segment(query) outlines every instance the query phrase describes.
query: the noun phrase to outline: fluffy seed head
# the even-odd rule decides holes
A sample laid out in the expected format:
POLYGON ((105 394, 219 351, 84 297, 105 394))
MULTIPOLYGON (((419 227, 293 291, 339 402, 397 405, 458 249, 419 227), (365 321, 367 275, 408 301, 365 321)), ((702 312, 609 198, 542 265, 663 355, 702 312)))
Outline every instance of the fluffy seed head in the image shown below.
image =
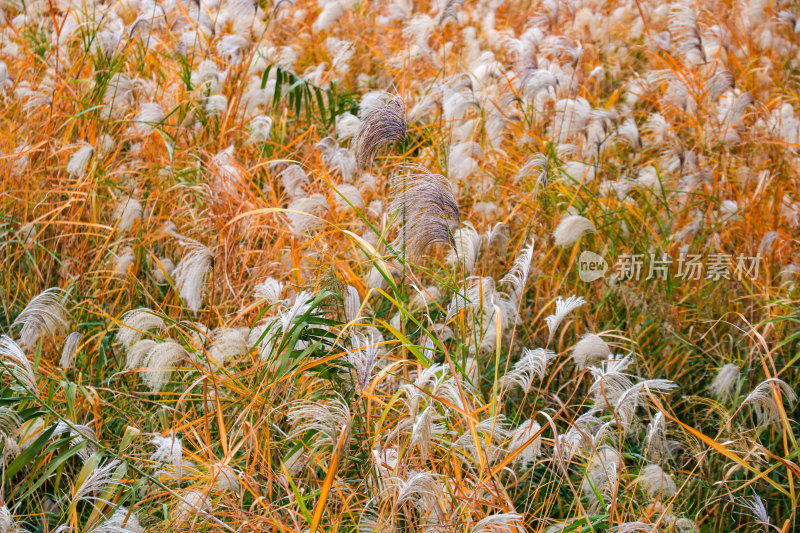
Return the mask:
POLYGON ((710 387, 712 394, 716 397, 722 400, 729 398, 734 390, 740 378, 741 372, 738 365, 730 363, 722 366, 718 371, 710 387))
POLYGON ((581 370, 599 360, 606 359, 611 353, 608 345, 600 336, 590 333, 586 333, 574 347, 572 353, 572 358, 576 365, 581 370))
POLYGON ((32 299, 15 320, 11 327, 21 326, 19 341, 20 345, 27 349, 33 349, 42 335, 52 336, 67 329, 70 323, 69 314, 64 304, 66 297, 66 292, 59 288, 51 288, 44 291, 32 299))
POLYGON ((399 229, 399 234, 392 246, 399 251, 403 250, 412 256, 419 256, 433 243, 446 243, 454 246, 454 232, 460 218, 458 206, 447 179, 440 175, 432 173, 423 167, 416 165, 404 165, 405 172, 393 177, 391 189, 392 202, 391 210, 394 214, 393 225, 399 229))
POLYGON ((573 215, 563 218, 553 233, 556 245, 560 247, 565 247, 573 245, 576 242, 585 234, 594 232, 595 228, 591 221, 586 218, 579 215, 573 215))
POLYGON ((405 105, 401 97, 385 94, 380 104, 375 106, 364 119, 358 127, 355 137, 355 150, 360 168, 365 168, 371 163, 381 146, 392 141, 403 141, 406 135, 405 105))
POLYGON ((207 273, 211 267, 213 259, 213 255, 209 248, 199 243, 188 241, 183 244, 187 247, 187 252, 175 268, 174 273, 175 283, 181 297, 192 312, 196 314, 201 306, 207 273))

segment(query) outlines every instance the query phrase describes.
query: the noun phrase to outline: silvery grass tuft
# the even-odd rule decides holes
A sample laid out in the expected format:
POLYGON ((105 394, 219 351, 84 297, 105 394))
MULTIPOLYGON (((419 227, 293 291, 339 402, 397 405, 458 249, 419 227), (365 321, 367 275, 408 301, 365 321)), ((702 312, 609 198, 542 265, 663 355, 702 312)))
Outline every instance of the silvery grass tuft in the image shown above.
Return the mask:
POLYGON ((17 317, 11 327, 20 327, 19 338, 19 344, 27 349, 33 349, 40 337, 45 336, 50 337, 64 331, 69 327, 70 319, 69 313, 64 304, 67 294, 62 288, 50 288, 34 297, 17 317))
POLYGON ((401 165, 402 172, 395 175, 392 180, 390 193, 392 198, 390 210, 393 214, 393 226, 398 229, 398 235, 391 247, 412 257, 420 257, 430 245, 437 243, 455 245, 454 234, 460 219, 459 207, 446 177, 433 173, 419 165, 401 165))
POLYGON ((380 102, 373 104, 371 109, 362 118, 354 137, 354 147, 360 168, 366 168, 372 161, 381 147, 388 142, 405 140, 407 128, 405 114, 405 105, 403 99, 399 96, 393 96, 388 93, 380 96, 380 102))

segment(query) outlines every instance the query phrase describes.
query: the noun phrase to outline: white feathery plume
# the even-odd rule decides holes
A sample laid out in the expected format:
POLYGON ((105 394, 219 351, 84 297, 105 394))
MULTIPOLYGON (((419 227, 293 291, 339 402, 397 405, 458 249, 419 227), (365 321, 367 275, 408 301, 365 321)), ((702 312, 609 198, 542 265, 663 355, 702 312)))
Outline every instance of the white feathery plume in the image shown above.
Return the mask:
POLYGON ((712 394, 719 399, 723 400, 730 397, 740 379, 741 372, 737 364, 729 363, 722 366, 718 371, 710 387, 712 394))
MULTIPOLYGON (((508 439, 510 433, 504 416, 501 414, 496 416, 487 418, 481 421, 475 428, 478 435, 478 445, 482 447, 480 452, 489 462, 493 462, 501 457, 505 452, 497 445, 508 439)), ((460 436, 453 444, 454 447, 459 448, 469 453, 474 460, 478 455, 478 451, 476 447, 476 443, 471 432, 467 431, 460 436)))
MULTIPOLYGON (((488 231, 485 238, 488 248, 496 250, 501 254, 505 254, 509 240, 507 225, 499 222, 497 222, 490 231, 488 231)), ((494 204, 489 203, 489 205, 494 206, 494 204)), ((515 260, 515 267, 517 263, 515 260)))
POLYGON ((469 223, 455 231, 453 237, 454 245, 449 254, 447 260, 449 264, 454 265, 459 263, 463 264, 467 275, 471 275, 474 271, 481 247, 481 236, 469 223))
POLYGON ((125 349, 129 349, 133 345, 139 341, 144 333, 154 329, 160 331, 166 327, 164 320, 153 311, 147 308, 139 308, 125 312, 120 319, 120 326, 115 339, 122 344, 125 349))
POLYGON ((396 477, 391 480, 389 486, 395 497, 393 509, 396 509, 407 503, 411 503, 415 507, 421 510, 425 510, 428 505, 436 500, 438 496, 440 488, 436 480, 436 475, 430 472, 418 472, 410 471, 405 478, 396 477))
POLYGON ((116 255, 114 263, 114 267, 113 271, 115 276, 122 277, 126 276, 131 266, 135 264, 136 260, 136 257, 133 250, 130 246, 125 246, 119 255, 116 255))
POLYGON ((633 533, 638 531, 642 531, 650 533, 657 531, 652 525, 642 522, 625 522, 615 525, 611 530, 612 533, 633 533))
POLYGON ((177 527, 184 525, 197 515, 201 515, 206 513, 212 508, 206 493, 196 490, 182 493, 172 513, 172 516, 174 520, 173 525, 177 527))
POLYGON ((586 333, 576 344, 572 351, 572 358, 578 368, 582 370, 591 364, 598 360, 604 360, 611 354, 609 346, 600 336, 590 333, 586 333))
POLYGON ((348 350, 343 359, 351 366, 355 374, 353 381, 356 388, 360 393, 366 390, 371 382, 374 368, 377 362, 377 357, 380 346, 371 333, 369 336, 353 332, 351 336, 352 348, 348 350))
POLYGON ((664 414, 659 410, 648 425, 645 439, 646 445, 645 455, 653 461, 660 461, 666 456, 670 454, 669 442, 667 440, 664 414))
POLYGON ((413 383, 406 384, 401 387, 401 390, 405 396, 404 401, 408 409, 409 415, 412 419, 416 419, 421 401, 427 396, 425 392, 429 385, 431 394, 433 394, 445 380, 444 367, 438 363, 423 369, 415 379, 413 383))
POLYGON ((615 404, 622 394, 633 386, 632 376, 625 372, 632 362, 631 354, 619 359, 610 359, 597 366, 590 367, 595 380, 591 386, 589 392, 593 397, 593 401, 597 404, 603 406, 615 404))
POLYGON ((205 285, 205 279, 213 261, 213 254, 209 248, 197 242, 191 241, 186 241, 182 243, 188 250, 176 267, 173 273, 176 287, 181 297, 192 312, 196 314, 202 304, 203 293, 205 285))
POLYGON ((126 356, 126 367, 131 370, 139 368, 147 354, 150 350, 156 346, 156 341, 149 339, 143 339, 134 343, 131 347, 127 349, 126 356))
MULTIPOLYGON (((14 340, 4 334, 0 339, 0 357, 13 378, 22 382, 28 387, 34 391, 38 391, 36 380, 32 365, 22 349, 14 340)), ((6 370, 4 367, 4 374, 6 370)))
POLYGON ((348 112, 336 116, 335 127, 337 134, 337 139, 340 141, 344 141, 353 137, 359 130, 362 121, 356 116, 348 112))
POLYGON ((742 403, 742 406, 748 405, 751 406, 759 421, 763 424, 777 423, 781 421, 781 409, 778 405, 775 397, 785 396, 785 401, 791 408, 798 398, 796 393, 789 384, 778 378, 769 378, 758 384, 742 403))
POLYGON ((337 208, 345 210, 351 209, 359 212, 363 210, 365 206, 363 198, 359 189, 354 185, 347 183, 343 183, 336 186, 334 200, 337 208))
POLYGON ((542 440, 540 435, 535 438, 533 437, 540 431, 541 426, 531 418, 519 425, 512 435, 510 443, 508 447, 508 452, 515 452, 525 445, 525 448, 518 454, 514 460, 515 463, 521 463, 523 466, 532 461, 541 454, 541 446, 542 440))
POLYGON ((113 514, 98 526, 92 529, 89 533, 144 533, 145 531, 141 526, 135 513, 130 513, 126 507, 118 507, 113 514))
MULTIPOLYGON (((6 464, 13 458, 19 455, 21 449, 17 441, 19 431, 22 425, 22 421, 15 411, 11 408, 4 406, 0 408, 0 441, 3 447, 0 457, 6 464)), ((3 517, 0 513, 0 531, 2 531, 2 521, 3 517)))
POLYGON ((379 442, 372 452, 372 458, 378 473, 383 480, 387 481, 391 479, 399 460, 399 452, 396 445, 391 444, 383 446, 379 442))
POLYGON ((493 310, 492 306, 493 298, 496 295, 494 278, 488 277, 481 277, 476 276, 468 278, 465 294, 458 292, 455 293, 448 307, 447 313, 445 321, 448 322, 462 310, 472 311, 487 310, 493 310))
POLYGON ((268 140, 273 123, 273 119, 269 116, 261 115, 255 117, 249 122, 248 127, 250 134, 249 138, 250 142, 264 142, 268 140))
POLYGON ((277 303, 281 300, 281 296, 283 289, 283 283, 272 277, 271 277, 255 286, 254 293, 256 298, 265 299, 269 304, 273 305, 277 303))
POLYGON ((114 473, 121 462, 118 460, 112 460, 102 465, 98 465, 86 478, 81 485, 75 487, 71 502, 73 504, 77 502, 86 500, 97 499, 98 496, 93 496, 93 494, 102 493, 109 484, 122 484, 113 480, 114 473))
POLYGON ((183 452, 182 441, 176 437, 174 431, 170 431, 168 435, 164 436, 156 435, 151 439, 150 443, 156 447, 156 451, 151 455, 150 460, 156 463, 166 463, 170 468, 168 474, 177 481, 181 480, 183 476, 183 452))
POLYGON ((546 187, 548 180, 549 163, 546 156, 540 153, 536 153, 524 164, 512 178, 513 183, 516 184, 521 180, 530 176, 535 176, 536 180, 535 191, 540 187, 546 187))
POLYGON ((79 424, 69 424, 61 419, 54 425, 53 436, 61 435, 67 432, 71 437, 70 445, 74 446, 84 441, 88 441, 88 445, 86 449, 82 450, 79 454, 82 458, 87 459, 97 450, 92 441, 97 441, 97 436, 94 430, 87 425, 79 424))
POLYGON ((218 462, 213 465, 212 464, 211 475, 216 489, 222 491, 228 491, 236 493, 240 492, 241 486, 235 471, 228 465, 224 465, 218 462))
POLYGON ((444 426, 438 422, 441 417, 436 411, 433 406, 427 406, 416 418, 413 423, 411 433, 411 438, 409 444, 411 447, 418 445, 422 458, 428 457, 431 444, 435 438, 441 435, 444 431, 444 426))
POLYGON ((744 497, 739 500, 739 503, 748 510, 750 515, 767 531, 767 526, 771 525, 768 511, 763 501, 758 494, 754 492, 751 498, 744 497))
POLYGON ((296 197, 303 194, 306 186, 309 184, 309 180, 308 176, 301 166, 296 164, 290 164, 279 173, 280 178, 284 188, 289 196, 296 197))
POLYGON ((471 528, 471 533, 506 532, 511 532, 524 531, 523 520, 523 516, 516 513, 500 513, 489 515, 478 522, 471 528))
POLYGON ((521 359, 515 363, 513 370, 506 374, 504 379, 520 386, 524 392, 528 392, 532 387, 535 378, 544 379, 549 362, 556 357, 555 352, 541 348, 532 349, 524 348, 521 359))
POLYGON ((345 10, 344 6, 337 0, 326 0, 322 5, 322 10, 312 25, 312 30, 317 33, 327 30, 337 22, 340 17, 344 14, 345 10))
POLYGON ((121 199, 118 203, 113 217, 115 221, 118 221, 117 230, 123 233, 130 231, 136 222, 142 218, 143 210, 141 203, 135 199, 130 197, 126 197, 121 199))
POLYGON ((572 215, 564 218, 560 221, 553 233, 556 245, 560 247, 565 247, 570 246, 580 239, 585 234, 594 232, 595 228, 590 220, 580 215, 572 215))
POLYGON ((396 176, 392 180, 391 191, 392 201, 390 210, 394 214, 393 225, 399 229, 399 234, 392 246, 399 251, 405 251, 412 256, 420 256, 431 244, 440 243, 454 244, 453 235, 460 218, 458 205, 447 179, 440 175, 432 173, 423 167, 415 165, 406 165, 402 167, 406 172, 396 176))
POLYGON ((153 260, 151 267, 151 272, 157 284, 165 284, 168 280, 168 276, 172 279, 175 267, 175 266, 171 259, 164 257, 160 257, 157 262, 153 260))
POLYGON ((529 244, 523 248, 513 265, 511 269, 501 280, 501 282, 510 284, 512 294, 514 298, 514 302, 518 303, 523 293, 529 276, 535 240, 532 238, 529 244))
POLYGON ((79 147, 70 157, 67 164, 66 169, 71 178, 76 178, 78 179, 83 177, 88 163, 95 151, 94 147, 90 143, 82 142, 79 147))
POLYGON ((288 311, 281 311, 279 314, 279 319, 284 333, 288 332, 298 319, 305 315, 311 309, 315 295, 308 291, 302 291, 296 295, 294 304, 292 306, 288 311))
POLYGON ((637 482, 642 489, 650 498, 654 499, 658 496, 662 500, 670 497, 677 493, 677 487, 675 483, 669 475, 665 473, 661 467, 655 464, 650 464, 641 469, 637 482))
POLYGON ((74 358, 83 335, 79 332, 71 332, 68 336, 64 344, 59 364, 63 369, 69 369, 73 367, 74 363, 74 358))
POLYGON ((211 345, 208 350, 208 355, 212 364, 217 367, 223 366, 229 360, 244 355, 248 349, 248 344, 247 331, 240 328, 220 328, 213 331, 211 335, 211 345))
POLYGON ((171 341, 156 344, 145 356, 143 366, 145 370, 142 375, 143 380, 153 393, 158 393, 168 381, 173 369, 173 366, 183 359, 189 356, 186 350, 178 343, 171 341))
POLYGON ((574 295, 564 299, 557 297, 555 313, 550 315, 545 319, 549 331, 548 344, 552 341, 559 326, 568 315, 573 311, 586 303, 583 297, 579 297, 574 295))
POLYGON ((312 450, 316 451, 325 447, 334 449, 343 431, 345 435, 342 449, 348 449, 352 420, 349 406, 343 397, 338 394, 325 403, 306 400, 300 400, 291 403, 287 413, 287 419, 294 425, 294 429, 289 433, 289 438, 295 438, 309 431, 316 431, 317 433, 311 444, 312 450))
POLYGON ((628 388, 619 398, 616 402, 613 409, 619 420, 621 427, 626 430, 630 429, 631 424, 635 421, 635 413, 637 408, 641 405, 651 405, 652 401, 649 393, 665 393, 673 390, 678 387, 673 381, 662 379, 652 379, 640 381, 628 388))
MULTIPOLYGON (((12 515, 10 511, 6 505, 2 505, 0 508, 0 531, 4 533, 24 533, 24 530, 20 529, 14 520, 12 515)), ((2 87, 0 84, 0 91, 2 91, 2 87)))
POLYGON ((374 103, 371 110, 359 125, 354 140, 359 167, 364 168, 370 164, 383 144, 393 141, 403 141, 406 136, 405 104, 400 96, 384 93, 378 104, 374 103))
POLYGON ((159 104, 155 102, 149 102, 141 105, 137 114, 133 121, 133 130, 136 134, 144 136, 154 132, 154 126, 158 125, 165 119, 165 113, 163 107, 159 104))
POLYGON ((616 131, 617 135, 630 145, 635 151, 641 150, 642 144, 641 139, 637 125, 633 118, 630 117, 625 119, 623 123, 618 126, 616 131))
POLYGON ((11 328, 21 326, 19 341, 20 346, 29 349, 34 348, 37 342, 42 335, 52 336, 67 329, 70 323, 69 314, 64 304, 66 297, 66 291, 55 287, 47 289, 32 299, 14 321, 11 328))
POLYGON ((620 453, 615 449, 608 446, 601 446, 593 457, 588 466, 582 486, 584 493, 592 503, 593 509, 599 509, 599 502, 595 493, 595 488, 603 497, 606 505, 610 505, 612 497, 616 489, 621 461, 620 453))
POLYGON ((351 285, 346 286, 347 293, 344 301, 345 317, 348 322, 353 322, 358 320, 361 307, 361 299, 357 289, 351 285))
POLYGON ((323 223, 320 217, 324 216, 329 208, 327 200, 322 194, 317 193, 306 197, 299 197, 294 199, 288 206, 288 210, 285 214, 289 221, 291 229, 296 236, 300 237, 304 236, 311 231, 320 228, 323 223))

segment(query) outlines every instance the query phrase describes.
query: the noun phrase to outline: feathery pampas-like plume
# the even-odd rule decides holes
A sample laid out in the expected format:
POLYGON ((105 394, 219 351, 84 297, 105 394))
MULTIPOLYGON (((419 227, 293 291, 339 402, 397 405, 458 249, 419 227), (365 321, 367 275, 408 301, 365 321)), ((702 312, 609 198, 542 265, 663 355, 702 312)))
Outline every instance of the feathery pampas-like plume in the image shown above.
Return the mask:
POLYGON ((93 529, 88 533, 144 533, 145 530, 142 528, 135 513, 131 513, 126 507, 118 507, 112 515, 97 527, 93 529))
POLYGON ((776 423, 781 421, 781 410, 775 397, 785 396, 786 401, 791 408, 798 399, 796 392, 784 381, 778 378, 770 378, 759 383, 756 387, 745 399, 742 403, 742 406, 748 405, 751 406, 759 421, 764 424, 776 423))
POLYGON ((471 533, 506 532, 524 531, 523 522, 523 516, 516 513, 500 513, 487 516, 475 524, 471 529, 471 533))
POLYGON ((524 421, 514 432, 508 447, 509 452, 514 452, 525 446, 519 453, 514 460, 515 463, 521 463, 523 466, 533 460, 541 454, 541 444, 542 442, 541 435, 534 437, 540 430, 541 426, 532 419, 524 421))
POLYGON ((157 342, 150 339, 143 339, 134 343, 131 347, 127 349, 126 356, 126 367, 131 370, 139 368, 148 352, 156 346, 157 342))
POLYGON ((163 464, 169 468, 166 472, 170 477, 180 482, 183 476, 183 450, 182 441, 174 435, 174 431, 170 431, 169 435, 163 436, 157 435, 149 442, 156 447, 156 451, 151 455, 150 460, 158 464, 163 464))
POLYGON ((379 104, 373 106, 369 113, 359 125, 355 137, 355 150, 360 168, 366 168, 373 160, 381 146, 392 141, 401 141, 405 139, 407 127, 405 116, 405 106, 401 96, 384 94, 379 104))
POLYGON ((554 231, 553 236, 555 240, 555 244, 560 247, 565 247, 573 244, 585 234, 594 232, 595 228, 591 221, 586 218, 579 215, 571 215, 562 219, 554 231))
POLYGON ((544 379, 549 361, 556 357, 555 352, 541 348, 533 349, 524 348, 522 358, 515 364, 513 370, 506 375, 505 379, 520 386, 524 392, 529 391, 533 384, 535 378, 544 379))
POLYGON ((723 400, 729 398, 740 379, 741 373, 738 365, 730 363, 722 366, 718 371, 711 384, 710 389, 713 395, 719 399, 723 400))
POLYGON ((590 333, 586 333, 576 344, 572 352, 572 358, 579 370, 581 370, 598 360, 602 360, 608 357, 611 353, 608 345, 600 336, 590 333))
POLYGON ((669 475, 665 473, 661 467, 655 464, 650 464, 641 469, 637 482, 644 492, 652 499, 654 499, 659 496, 662 500, 670 497, 677 493, 677 487, 675 483, 669 475))
POLYGON ((195 241, 185 241, 183 244, 187 247, 188 251, 175 268, 174 275, 175 283, 181 297, 192 312, 196 314, 202 304, 206 276, 212 264, 213 255, 209 248, 195 241))
POLYGON ((356 388, 359 392, 363 392, 369 385, 371 381, 373 370, 377 362, 377 357, 380 346, 376 341, 373 335, 367 336, 355 333, 351 335, 352 343, 352 348, 345 354, 344 359, 352 368, 355 375, 353 381, 356 388))
POLYGON ((120 319, 121 324, 116 336, 116 340, 121 343, 126 350, 138 342, 146 332, 153 329, 161 331, 165 328, 165 321, 153 311, 146 308, 139 308, 125 312, 120 319))
POLYGON ((96 466, 80 485, 75 488, 71 501, 72 504, 84 500, 98 499, 103 490, 110 484, 121 484, 118 482, 114 481, 114 472, 121 463, 119 460, 113 460, 101 465, 96 466))
POLYGON ((610 505, 616 489, 621 461, 620 453, 616 449, 605 445, 600 447, 590 462, 586 472, 586 479, 584 479, 582 486, 584 493, 591 503, 593 509, 599 510, 601 506, 596 494, 596 491, 602 494, 605 505, 610 505))
POLYGON ((66 169, 71 178, 82 178, 84 174, 89 161, 93 155, 95 151, 94 147, 90 143, 82 142, 79 147, 70 157, 67 164, 66 169))
POLYGON ((518 304, 523 293, 529 276, 531 262, 533 257, 534 239, 532 238, 529 244, 523 248, 513 265, 511 269, 501 280, 501 282, 508 283, 511 288, 514 303, 518 304))
POLYGON ((265 299, 269 304, 273 305, 277 303, 281 300, 281 294, 283 290, 283 284, 277 279, 271 277, 256 285, 254 291, 255 297, 261 299, 265 299))
POLYGON ((393 177, 391 189, 392 200, 391 210, 394 215, 393 226, 399 228, 400 233, 392 246, 399 251, 404 251, 413 256, 419 256, 433 243, 446 243, 454 246, 454 231, 460 220, 459 208, 448 181, 445 177, 433 173, 419 165, 403 165, 405 172, 393 177))
POLYGON ((61 331, 65 331, 69 325, 69 314, 64 304, 66 292, 59 288, 51 288, 44 291, 32 299, 15 320, 11 327, 21 326, 19 345, 27 349, 32 349, 42 334, 51 336, 61 331))
POLYGON ((59 364, 62 368, 67 369, 72 368, 74 363, 74 358, 83 333, 78 332, 71 332, 68 336, 64 344, 59 364))
MULTIPOLYGON (((0 338, 0 356, 11 375, 12 379, 20 381, 26 386, 35 391, 39 390, 38 389, 34 372, 31 364, 21 347, 8 336, 4 335, 0 338)), ((4 373, 7 369, 3 369, 4 373)))
POLYGON ((470 225, 465 225, 454 232, 454 246, 451 250, 447 260, 449 264, 454 265, 462 262, 467 275, 471 275, 474 271, 480 250, 481 244, 481 235, 470 225))
POLYGON ((287 415, 288 420, 293 423, 295 427, 289 434, 290 438, 295 438, 309 431, 317 431, 316 435, 311 446, 313 450, 318 450, 324 447, 335 448, 341 433, 345 433, 342 449, 348 449, 352 420, 349 405, 343 397, 337 395, 328 402, 315 402, 304 400, 294 402, 290 405, 287 415))
POLYGON ((565 299, 558 297, 556 303, 556 308, 555 313, 550 315, 545 320, 549 329, 548 345, 552 340, 557 330, 562 321, 573 311, 586 303, 583 297, 578 297, 573 295, 565 299))
POLYGON ((114 220, 118 221, 117 228, 118 231, 124 233, 128 232, 134 225, 136 221, 141 219, 143 212, 142 204, 136 199, 129 197, 125 197, 118 202, 114 215, 114 220))
POLYGON ((651 379, 641 381, 631 386, 619 396, 614 406, 614 411, 618 418, 620 426, 627 431, 631 426, 635 420, 636 409, 641 405, 647 405, 652 402, 650 393, 666 393, 678 387, 674 382, 663 379, 651 379))
POLYGON ((151 348, 145 357, 143 365, 146 368, 142 375, 143 380, 153 393, 158 393, 168 381, 174 366, 182 359, 188 356, 186 350, 178 343, 171 341, 157 344, 151 348))

